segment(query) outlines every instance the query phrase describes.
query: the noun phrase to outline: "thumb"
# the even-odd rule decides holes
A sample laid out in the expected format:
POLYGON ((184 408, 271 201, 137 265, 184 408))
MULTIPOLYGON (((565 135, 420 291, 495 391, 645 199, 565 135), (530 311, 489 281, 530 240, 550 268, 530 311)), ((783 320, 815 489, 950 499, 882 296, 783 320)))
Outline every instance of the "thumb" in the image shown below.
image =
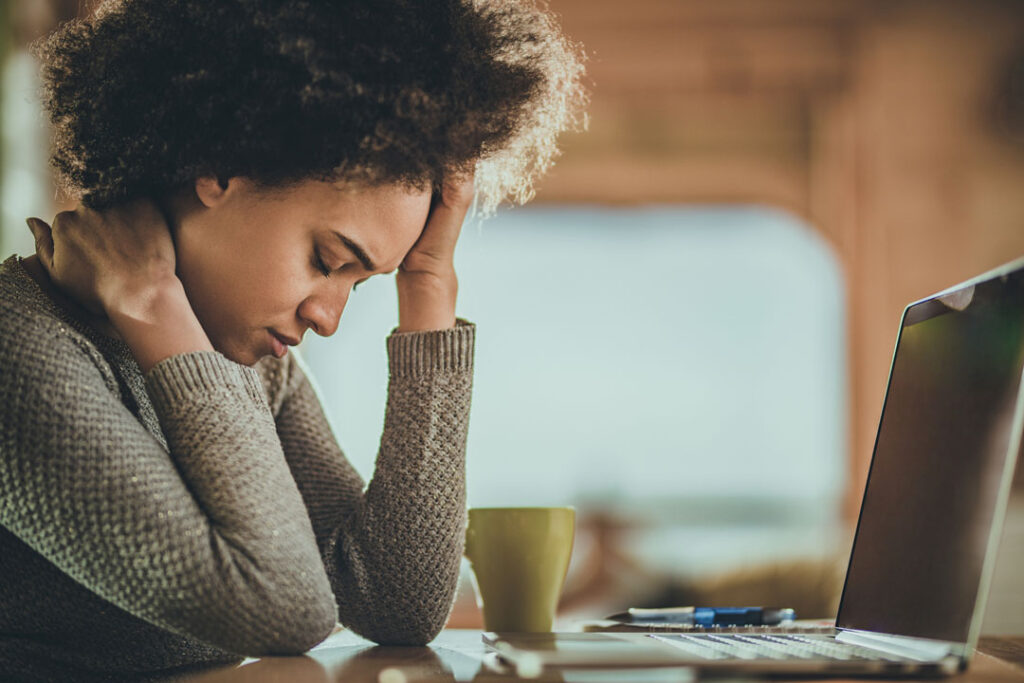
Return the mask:
POLYGON ((35 239, 36 254, 48 270, 53 263, 54 245, 50 226, 39 218, 31 217, 26 219, 27 224, 35 239))

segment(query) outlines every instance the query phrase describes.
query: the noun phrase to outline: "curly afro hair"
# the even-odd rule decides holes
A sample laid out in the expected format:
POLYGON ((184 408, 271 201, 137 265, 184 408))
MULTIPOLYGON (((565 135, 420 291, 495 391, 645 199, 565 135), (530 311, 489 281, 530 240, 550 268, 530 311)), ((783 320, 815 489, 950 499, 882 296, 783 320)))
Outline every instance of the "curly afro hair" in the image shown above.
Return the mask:
POLYGON ((557 156, 556 137, 562 130, 585 126, 582 51, 565 37, 547 9, 527 1, 471 0, 107 0, 87 19, 72 21, 35 45, 43 66, 43 101, 56 131, 52 156, 62 190, 95 209, 188 186, 200 175, 243 176, 270 188, 308 179, 438 188, 447 176, 475 172, 479 211, 490 214, 504 199, 522 204, 533 196, 533 184, 557 156))

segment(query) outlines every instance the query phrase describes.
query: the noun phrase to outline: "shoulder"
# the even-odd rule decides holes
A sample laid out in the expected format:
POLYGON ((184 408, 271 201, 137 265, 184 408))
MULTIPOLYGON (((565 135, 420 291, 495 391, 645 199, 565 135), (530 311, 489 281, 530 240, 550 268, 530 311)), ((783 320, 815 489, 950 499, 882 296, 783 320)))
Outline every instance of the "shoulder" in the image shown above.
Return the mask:
POLYGON ((44 382, 75 377, 79 379, 98 379, 116 388, 116 381, 100 351, 72 324, 43 303, 39 297, 10 274, 10 260, 0 267, 0 366, 6 384, 17 379, 23 382, 37 379, 44 382))

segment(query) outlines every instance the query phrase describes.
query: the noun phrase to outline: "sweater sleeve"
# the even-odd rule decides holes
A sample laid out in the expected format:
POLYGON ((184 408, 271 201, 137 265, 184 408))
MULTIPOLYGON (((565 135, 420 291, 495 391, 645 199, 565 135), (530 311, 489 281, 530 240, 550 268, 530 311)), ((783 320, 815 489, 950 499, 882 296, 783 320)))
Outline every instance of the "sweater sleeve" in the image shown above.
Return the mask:
POLYGON ((330 429, 314 389, 298 364, 291 362, 277 420, 278 431, 291 468, 309 511, 337 600, 341 622, 359 634, 378 643, 420 645, 433 640, 448 618, 457 585, 465 532, 465 452, 471 393, 475 326, 460 320, 455 328, 441 331, 394 334, 388 339, 390 377, 385 423, 372 481, 363 491, 363 482, 342 453, 330 429))
POLYGON ((303 502, 291 475, 256 373, 212 351, 173 356, 154 366, 144 379, 169 448, 148 432, 106 384, 96 364, 65 338, 47 341, 48 354, 5 350, 0 451, 0 523, 72 578, 120 608, 155 625, 240 655, 298 654, 325 638, 335 622, 336 608, 303 502))

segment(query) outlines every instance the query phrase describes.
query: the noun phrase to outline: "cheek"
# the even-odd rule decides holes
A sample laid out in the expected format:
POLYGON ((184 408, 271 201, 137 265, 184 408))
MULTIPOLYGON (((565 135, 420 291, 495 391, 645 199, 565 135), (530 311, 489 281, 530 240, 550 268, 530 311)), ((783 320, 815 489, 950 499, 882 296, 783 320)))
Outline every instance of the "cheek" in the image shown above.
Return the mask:
POLYGON ((324 276, 313 269, 311 247, 303 248, 288 244, 282 244, 277 247, 252 256, 246 263, 244 275, 239 279, 247 282, 247 295, 251 300, 253 305, 269 313, 279 313, 286 310, 294 312, 299 305, 319 285, 325 282, 324 276))
POLYGON ((319 282, 320 274, 312 271, 312 243, 308 234, 294 230, 299 222, 270 211, 257 214, 249 213, 220 217, 215 226, 212 215, 206 220, 183 227, 176 243, 179 265, 179 273, 189 295, 204 308, 208 316, 235 320, 236 324, 244 318, 256 325, 268 318, 279 318, 295 311, 302 301, 319 282))
POLYGON ((178 272, 190 281, 193 287, 200 286, 206 289, 222 289, 226 284, 236 280, 243 274, 247 267, 247 259, 243 249, 239 248, 239 241, 234 226, 229 222, 214 224, 212 215, 202 215, 197 220, 183 225, 175 237, 175 244, 178 272))
POLYGON ((234 271, 230 281, 224 283, 224 288, 232 291, 231 297, 235 303, 252 311, 272 314, 287 309, 294 310, 305 295, 310 285, 310 277, 302 271, 302 262, 292 258, 279 257, 262 261, 256 259, 246 260, 234 271))
POLYGON ((297 265, 291 265, 294 259, 268 258, 252 245, 248 248, 225 248, 222 244, 208 243, 200 252, 187 254, 179 260, 179 276, 186 288, 186 292, 193 303, 204 310, 208 318, 214 317, 224 321, 234 320, 236 324, 243 319, 252 318, 279 311, 290 304, 294 307, 301 282, 297 265))

